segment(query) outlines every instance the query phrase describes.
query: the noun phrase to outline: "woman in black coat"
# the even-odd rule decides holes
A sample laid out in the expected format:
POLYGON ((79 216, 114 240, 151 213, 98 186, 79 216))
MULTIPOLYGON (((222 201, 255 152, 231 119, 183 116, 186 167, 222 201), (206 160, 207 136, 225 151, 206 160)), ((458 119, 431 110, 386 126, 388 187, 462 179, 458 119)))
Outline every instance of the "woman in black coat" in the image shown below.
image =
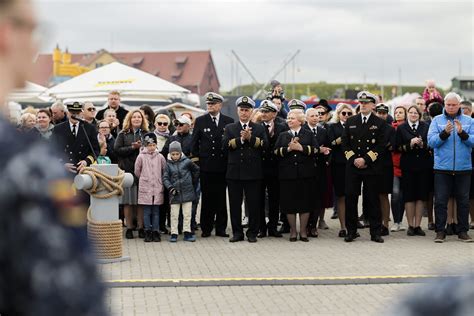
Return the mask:
POLYGON ((428 124, 420 120, 421 116, 421 112, 417 106, 414 105, 409 107, 407 112, 408 117, 406 122, 398 126, 396 133, 396 145, 401 153, 400 164, 402 172, 401 186, 405 203, 406 215, 409 227, 407 231, 407 236, 425 236, 424 232, 420 227, 424 205, 428 198, 430 187, 430 173, 432 169, 432 161, 427 142, 428 124))
POLYGON ((314 189, 316 185, 315 172, 316 168, 314 156, 318 153, 319 147, 316 140, 311 131, 302 128, 305 118, 304 112, 300 110, 292 110, 288 113, 287 122, 290 130, 280 134, 276 142, 274 152, 279 158, 280 204, 280 210, 287 214, 288 221, 290 226, 290 241, 293 242, 297 240, 296 216, 299 212, 300 220, 300 240, 306 242, 308 241, 306 229, 310 213, 315 210, 317 206, 317 202, 314 198, 314 189))
POLYGON ((335 114, 334 123, 328 125, 328 135, 330 146, 332 150, 330 158, 331 173, 332 175, 334 190, 336 198, 338 216, 340 223, 340 230, 338 236, 341 237, 346 237, 347 233, 345 223, 345 174, 347 161, 341 147, 341 139, 344 128, 345 121, 351 116, 354 115, 354 111, 351 105, 344 103, 339 103, 336 108, 335 114))

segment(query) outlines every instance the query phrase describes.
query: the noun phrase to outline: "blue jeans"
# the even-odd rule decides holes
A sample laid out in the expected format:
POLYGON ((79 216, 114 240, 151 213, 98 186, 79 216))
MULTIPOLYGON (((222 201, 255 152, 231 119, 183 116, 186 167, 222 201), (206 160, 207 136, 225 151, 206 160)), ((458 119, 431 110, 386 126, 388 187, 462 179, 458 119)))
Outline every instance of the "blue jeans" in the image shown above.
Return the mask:
POLYGON ((148 230, 159 231, 159 206, 157 205, 143 205, 144 215, 144 226, 145 230, 148 230))
POLYGON ((394 176, 393 181, 393 191, 391 197, 391 206, 394 223, 401 223, 403 220, 404 206, 403 199, 403 195, 401 190, 400 181, 401 177, 394 176))
POLYGON ((457 209, 457 219, 458 221, 456 229, 456 233, 467 232, 469 229, 468 219, 470 206, 469 201, 469 195, 471 174, 454 174, 456 175, 435 173, 434 178, 435 204, 434 203, 436 232, 441 232, 445 231, 447 216, 447 204, 450 197, 452 196, 456 199, 457 209))

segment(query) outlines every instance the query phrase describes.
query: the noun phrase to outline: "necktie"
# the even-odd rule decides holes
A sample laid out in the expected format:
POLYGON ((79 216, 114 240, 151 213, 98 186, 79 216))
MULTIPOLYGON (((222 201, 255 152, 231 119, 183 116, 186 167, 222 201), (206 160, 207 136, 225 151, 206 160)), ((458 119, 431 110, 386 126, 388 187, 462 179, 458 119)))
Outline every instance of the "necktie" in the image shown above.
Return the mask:
POLYGON ((414 124, 412 125, 412 129, 415 133, 417 131, 416 126, 416 124, 414 124))
POLYGON ((71 131, 74 137, 76 137, 77 133, 76 135, 76 124, 73 124, 72 129, 71 131))
POLYGON ((297 131, 294 131, 294 136, 297 137, 298 137, 298 135, 297 131))
POLYGON ((366 124, 367 120, 367 117, 364 116, 363 119, 363 124, 366 124))
POLYGON ((245 130, 247 128, 247 124, 243 124, 243 129, 245 130))
POLYGON ((270 132, 270 124, 265 124, 265 126, 268 132, 269 130, 270 132))
POLYGON ((316 128, 313 128, 312 130, 314 135, 316 135, 317 131, 316 133, 316 128))
POLYGON ((218 125, 217 122, 217 118, 213 116, 212 118, 215 125, 217 126, 218 125))

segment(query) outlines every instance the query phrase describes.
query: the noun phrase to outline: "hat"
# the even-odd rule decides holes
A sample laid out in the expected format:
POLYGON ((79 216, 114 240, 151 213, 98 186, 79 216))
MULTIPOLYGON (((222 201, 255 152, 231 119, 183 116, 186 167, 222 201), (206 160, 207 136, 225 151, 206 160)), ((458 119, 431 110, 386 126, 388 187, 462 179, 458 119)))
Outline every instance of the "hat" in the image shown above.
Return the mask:
POLYGON ((224 100, 224 98, 220 95, 214 92, 209 92, 205 94, 205 97, 206 103, 222 103, 224 100))
POLYGON ((186 124, 191 125, 192 122, 191 121, 188 116, 185 116, 183 115, 181 116, 175 120, 174 121, 174 125, 178 125, 178 123, 186 124))
POLYGON ((155 133, 148 133, 144 135, 143 140, 145 146, 149 144, 157 144, 157 137, 155 133))
POLYGON ((313 108, 322 107, 328 112, 332 111, 332 109, 330 105, 329 105, 327 100, 325 99, 320 99, 319 102, 313 105, 313 108))
POLYGON ((68 111, 82 111, 83 105, 83 103, 78 101, 74 101, 70 100, 72 101, 65 101, 65 105, 66 105, 68 111))
POLYGON ((248 108, 253 108, 255 107, 255 103, 250 97, 246 96, 242 96, 237 99, 235 104, 236 104, 237 107, 248 108))
POLYGON ((380 103, 376 105, 375 109, 377 112, 382 111, 384 111, 388 113, 389 111, 389 107, 383 103, 380 103))
POLYGON ((278 112, 278 108, 277 107, 274 103, 269 100, 263 100, 260 105, 260 110, 264 110, 272 112, 278 112))
POLYGON ((357 96, 358 101, 363 102, 368 102, 377 103, 378 98, 373 94, 367 91, 362 91, 358 93, 357 96))
POLYGON ((170 143, 169 148, 169 153, 176 152, 182 153, 182 151, 181 144, 179 142, 175 141, 174 141, 170 143))
POLYGON ((292 110, 297 109, 306 110, 306 104, 302 101, 297 99, 293 99, 289 101, 288 104, 289 109, 292 110))

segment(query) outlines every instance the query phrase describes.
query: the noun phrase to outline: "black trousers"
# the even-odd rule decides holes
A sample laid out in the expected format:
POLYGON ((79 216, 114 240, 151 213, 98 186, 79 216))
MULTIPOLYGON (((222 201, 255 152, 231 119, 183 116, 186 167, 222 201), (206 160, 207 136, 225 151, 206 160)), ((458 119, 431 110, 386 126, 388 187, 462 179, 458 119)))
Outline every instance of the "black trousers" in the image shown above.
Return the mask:
POLYGON ((211 233, 215 225, 216 233, 224 233, 226 230, 228 218, 227 214, 226 197, 226 186, 225 173, 216 173, 200 172, 200 181, 202 196, 200 221, 202 233, 211 233))
POLYGON ((381 233, 381 211, 377 183, 378 175, 364 175, 358 174, 350 170, 347 170, 346 175, 346 194, 345 198, 346 210, 346 226, 349 234, 357 232, 358 210, 358 199, 362 182, 367 191, 366 197, 367 209, 367 214, 370 225, 370 232, 371 236, 380 235, 381 233))
POLYGON ((279 214, 279 196, 280 192, 279 187, 279 179, 275 176, 265 176, 262 182, 261 201, 259 220, 260 224, 260 231, 264 232, 266 229, 275 231, 277 229, 279 214), (265 218, 265 200, 268 193, 268 203, 269 215, 268 213, 269 221, 267 226, 265 218))
POLYGON ((242 216, 242 205, 244 194, 245 196, 245 203, 248 208, 249 214, 248 213, 249 227, 247 231, 247 236, 257 237, 259 229, 259 218, 261 202, 261 198, 262 180, 232 180, 228 179, 227 181, 229 190, 229 195, 230 213, 233 236, 238 237, 243 237, 242 216))

